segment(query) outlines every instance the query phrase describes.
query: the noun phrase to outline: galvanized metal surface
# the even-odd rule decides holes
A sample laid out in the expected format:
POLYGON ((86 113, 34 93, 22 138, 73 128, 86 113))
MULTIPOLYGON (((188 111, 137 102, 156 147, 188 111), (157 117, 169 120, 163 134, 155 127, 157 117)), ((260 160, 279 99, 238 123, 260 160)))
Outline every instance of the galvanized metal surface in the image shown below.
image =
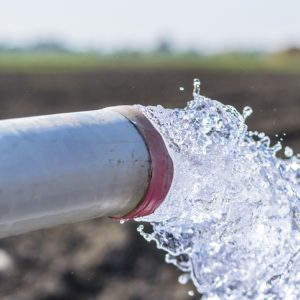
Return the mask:
POLYGON ((22 233, 32 230, 104 216, 122 216, 136 207, 142 198, 148 186, 150 163, 149 153, 143 139, 133 125, 117 111, 107 110, 102 110, 5 120, 0 122, 0 237, 22 233))

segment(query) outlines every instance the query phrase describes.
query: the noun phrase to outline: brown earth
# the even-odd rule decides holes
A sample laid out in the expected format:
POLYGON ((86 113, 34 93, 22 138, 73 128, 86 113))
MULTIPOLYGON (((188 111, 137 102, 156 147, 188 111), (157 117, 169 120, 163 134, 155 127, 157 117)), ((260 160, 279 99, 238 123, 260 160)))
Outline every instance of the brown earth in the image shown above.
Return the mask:
MULTIPOLYGON (((165 300, 194 299, 186 294, 192 285, 182 286, 176 280, 180 273, 176 268, 164 262, 164 253, 155 249, 154 245, 146 242, 137 234, 135 223, 120 224, 112 220, 102 219, 40 231, 0 240, 0 299, 25 300, 29 299, 48 300, 76 299, 125 300, 149 300, 158 299, 165 300)), ((253 73, 215 73, 188 71, 136 71, 45 74, 0 74, 0 118, 5 118, 102 108, 111 105, 137 103, 151 105, 161 104, 170 107, 182 107, 191 96, 193 77, 199 77, 202 83, 202 94, 220 100, 224 103, 233 105, 241 111, 243 106, 250 105, 254 110, 254 114, 249 120, 250 129, 268 132, 273 138, 276 133, 284 139, 284 143, 292 146, 296 152, 300 152, 300 75, 289 75, 253 73), (184 92, 179 91, 180 85, 185 88, 184 92)))

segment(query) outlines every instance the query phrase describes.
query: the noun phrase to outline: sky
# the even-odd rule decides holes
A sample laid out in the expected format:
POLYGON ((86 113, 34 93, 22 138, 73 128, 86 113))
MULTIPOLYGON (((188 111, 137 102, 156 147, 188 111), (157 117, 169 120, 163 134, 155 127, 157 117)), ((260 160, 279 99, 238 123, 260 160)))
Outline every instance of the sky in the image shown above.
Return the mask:
POLYGON ((275 51, 292 46, 300 46, 300 0, 160 0, 105 0, 8 0, 0 0, 0 43, 3 42, 20 45, 40 40, 58 40, 78 49, 87 49, 100 48, 108 50, 122 48, 152 49, 161 39, 169 39, 180 49, 189 49, 193 48, 208 51, 218 51, 243 49, 248 50, 260 50, 275 51))

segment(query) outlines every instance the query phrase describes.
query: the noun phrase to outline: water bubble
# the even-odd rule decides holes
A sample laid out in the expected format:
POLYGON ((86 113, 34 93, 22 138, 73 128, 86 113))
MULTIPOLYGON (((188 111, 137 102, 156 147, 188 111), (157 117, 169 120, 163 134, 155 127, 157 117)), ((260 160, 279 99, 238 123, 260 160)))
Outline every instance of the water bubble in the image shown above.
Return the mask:
POLYGON ((287 146, 286 145, 284 152, 285 156, 289 158, 292 157, 294 153, 292 148, 291 148, 287 146))
POLYGON ((124 224, 125 222, 125 220, 121 219, 120 222, 120 224, 124 224))
POLYGON ((249 106, 245 106, 243 110, 243 117, 245 121, 253 112, 252 108, 249 106))
POLYGON ((184 87, 180 86, 182 87, 179 87, 180 92, 181 91, 184 91, 184 87))
POLYGON ((189 296, 193 297, 195 294, 193 290, 189 290, 188 293, 189 296))

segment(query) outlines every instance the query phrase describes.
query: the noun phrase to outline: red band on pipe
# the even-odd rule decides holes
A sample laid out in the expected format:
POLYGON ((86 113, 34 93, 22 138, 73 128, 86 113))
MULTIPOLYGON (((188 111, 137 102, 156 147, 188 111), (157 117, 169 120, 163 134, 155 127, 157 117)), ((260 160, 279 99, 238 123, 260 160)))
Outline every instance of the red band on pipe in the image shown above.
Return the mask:
POLYGON ((116 219, 123 220, 130 220, 139 217, 150 215, 161 205, 168 193, 172 183, 174 171, 173 163, 171 158, 165 145, 165 143, 161 135, 144 114, 136 108, 132 106, 117 106, 112 108, 117 111, 131 121, 143 137, 148 148, 151 160, 150 179, 149 185, 143 198, 136 208, 128 213, 124 216, 116 219))

